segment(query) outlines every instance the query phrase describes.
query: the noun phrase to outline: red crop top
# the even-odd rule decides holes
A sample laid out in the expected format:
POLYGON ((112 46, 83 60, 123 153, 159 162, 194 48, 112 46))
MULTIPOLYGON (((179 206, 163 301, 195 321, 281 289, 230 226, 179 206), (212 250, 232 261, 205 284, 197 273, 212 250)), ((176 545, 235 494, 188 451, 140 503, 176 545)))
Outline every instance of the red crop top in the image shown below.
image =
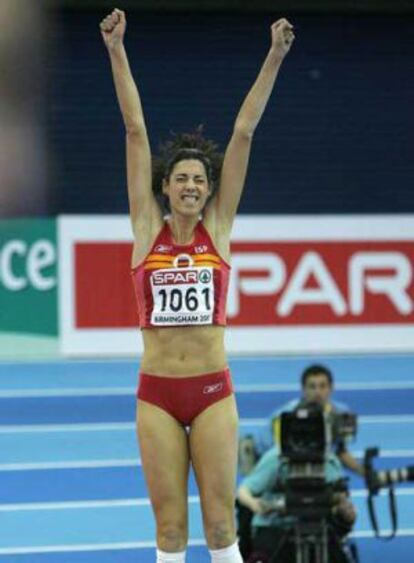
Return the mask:
POLYGON ((214 246, 210 236, 200 220, 195 229, 194 241, 188 245, 178 245, 174 243, 169 223, 165 223, 146 258, 132 270, 132 276, 138 308, 139 324, 140 328, 149 328, 179 326, 226 325, 226 314, 225 309, 230 271, 230 265, 221 258, 214 246))

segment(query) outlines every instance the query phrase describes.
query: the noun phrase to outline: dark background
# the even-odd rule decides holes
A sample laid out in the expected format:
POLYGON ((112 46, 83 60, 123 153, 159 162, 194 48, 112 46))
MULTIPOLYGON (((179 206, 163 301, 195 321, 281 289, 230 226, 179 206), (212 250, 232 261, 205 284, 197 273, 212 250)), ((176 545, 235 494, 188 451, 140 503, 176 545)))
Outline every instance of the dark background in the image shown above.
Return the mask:
MULTIPOLYGON (((255 136, 247 183, 240 209, 240 213, 414 213, 414 19, 412 2, 272 2, 259 2, 120 1, 117 7, 126 9, 128 22, 126 44, 132 69, 140 91, 153 152, 170 131, 190 130, 202 122, 205 126, 205 134, 218 142, 223 150, 229 138, 238 109, 254 80, 270 44, 270 24, 281 16, 287 16, 295 26, 296 41, 282 68, 273 94, 255 136)), ((112 4, 108 2, 67 0, 56 4, 50 12, 48 51, 46 70, 48 151, 51 157, 49 213, 127 213, 127 202, 125 180, 124 131, 114 92, 108 58, 97 26, 112 4)))

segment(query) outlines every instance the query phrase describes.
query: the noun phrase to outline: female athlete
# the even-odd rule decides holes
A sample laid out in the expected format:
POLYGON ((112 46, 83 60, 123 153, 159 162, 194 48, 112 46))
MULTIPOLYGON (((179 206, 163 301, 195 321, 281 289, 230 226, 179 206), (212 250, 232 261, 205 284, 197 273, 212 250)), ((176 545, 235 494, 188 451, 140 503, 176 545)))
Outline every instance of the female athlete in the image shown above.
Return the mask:
POLYGON ((195 134, 177 135, 165 148, 153 179, 151 154, 140 97, 132 76, 123 42, 127 20, 123 11, 116 9, 100 23, 101 33, 109 54, 117 96, 126 129, 127 176, 130 215, 134 237, 132 272, 144 345, 138 393, 137 428, 143 468, 156 521, 157 537, 157 563, 184 563, 188 534, 188 511, 187 484, 190 461, 193 467, 199 490, 205 535, 212 562, 237 563, 243 562, 236 541, 234 510, 238 436, 238 415, 224 348, 225 304, 230 268, 230 233, 244 184, 253 134, 266 106, 282 62, 294 40, 293 28, 285 18, 271 25, 271 46, 258 76, 241 107, 219 171, 214 145, 203 138, 199 129, 195 134), (159 201, 163 198, 170 213, 165 217, 159 201))

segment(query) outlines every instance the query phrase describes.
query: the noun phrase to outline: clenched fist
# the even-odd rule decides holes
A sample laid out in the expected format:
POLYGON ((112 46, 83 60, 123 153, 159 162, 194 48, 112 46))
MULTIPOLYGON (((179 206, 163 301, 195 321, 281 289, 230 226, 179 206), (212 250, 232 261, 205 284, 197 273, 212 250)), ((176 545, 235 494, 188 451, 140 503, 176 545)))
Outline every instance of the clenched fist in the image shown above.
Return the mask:
POLYGON ((287 19, 283 18, 275 22, 271 27, 272 44, 272 48, 275 52, 280 58, 284 58, 287 53, 288 53, 295 38, 293 31, 293 27, 287 19))
POLYGON ((126 28, 126 20, 125 13, 118 9, 114 9, 111 14, 106 17, 100 24, 101 35, 107 48, 112 49, 121 44, 122 44, 126 28))

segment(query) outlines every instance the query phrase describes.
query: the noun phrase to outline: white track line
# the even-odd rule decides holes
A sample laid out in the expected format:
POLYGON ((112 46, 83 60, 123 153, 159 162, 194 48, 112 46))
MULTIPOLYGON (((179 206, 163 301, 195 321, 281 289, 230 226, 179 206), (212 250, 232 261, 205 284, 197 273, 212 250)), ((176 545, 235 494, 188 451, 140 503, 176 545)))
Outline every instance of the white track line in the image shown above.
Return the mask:
MULTIPOLYGON (((116 422, 114 423, 79 423, 57 424, 33 424, 15 425, 0 425, 0 434, 19 433, 40 433, 91 432, 114 431, 129 432, 135 430, 135 423, 131 422, 116 422)), ((401 415, 380 415, 360 416, 358 420, 360 424, 409 424, 414 423, 414 415, 407 414, 401 415)), ((261 427, 269 424, 269 419, 265 418, 242 418, 239 422, 240 427, 253 426, 261 427)))
POLYGON ((80 460, 66 461, 44 462, 18 463, 8 463, 0 464, 0 471, 20 471, 43 470, 66 469, 104 468, 123 467, 137 467, 141 465, 141 460, 138 458, 133 458, 131 459, 115 459, 93 460, 80 460))
MULTIPOLYGON (((80 469, 97 468, 136 467, 141 466, 141 460, 138 458, 124 459, 85 460, 39 462, 32 462, 8 463, 0 464, 0 471, 23 471, 46 470, 80 469)), ((380 458, 410 458, 414 457, 414 450, 380 450, 380 458)), ((350 450, 356 458, 363 458, 365 452, 361 450, 350 450)))
MULTIPOLYGON (((149 498, 140 498, 136 499, 119 499, 92 501, 75 501, 53 502, 26 503, 0 504, 0 512, 38 511, 51 510, 62 510, 83 509, 106 508, 113 508, 137 506, 150 506, 150 502, 149 498)), ((199 504, 200 501, 198 496, 190 496, 187 501, 192 504, 199 504)))
MULTIPOLYGON (((365 531, 364 530, 360 531, 356 531, 351 534, 351 537, 358 538, 374 538, 375 536, 373 531, 369 530, 365 531)), ((407 537, 414 536, 414 528, 410 529, 399 529, 396 534, 396 537, 407 537)), ((392 532, 389 528, 384 530, 380 530, 382 535, 388 535, 392 532)))
MULTIPOLYGON (((406 487, 399 489, 395 490, 396 496, 414 496, 414 487, 406 487)), ((358 489, 354 490, 351 490, 351 496, 354 498, 366 498, 368 495, 368 491, 365 489, 358 489)), ((388 496, 388 490, 383 488, 380 492, 379 496, 388 496)))
MULTIPOLYGON (((156 541, 141 541, 139 542, 127 542, 107 543, 60 545, 34 546, 20 547, 0 548, 0 555, 36 554, 45 553, 57 553, 72 552, 95 551, 122 550, 156 548, 156 541)), ((205 539, 193 539, 188 542, 188 546, 205 546, 205 539)))
POLYGON ((127 422, 123 423, 84 423, 62 424, 47 424, 25 425, 0 425, 0 434, 17 433, 48 433, 81 432, 91 432, 124 431, 131 431, 135 430, 135 423, 131 422, 127 422))
POLYGON ((403 414, 401 415, 370 415, 362 416, 358 417, 358 421, 365 424, 372 424, 383 423, 390 424, 395 423, 399 424, 404 423, 414 423, 414 415, 408 414, 403 414))
MULTIPOLYGON (((335 389, 338 390, 358 391, 365 390, 387 390, 414 389, 414 381, 399 381, 389 382, 357 382, 339 383, 335 384, 335 389)), ((297 391, 300 384, 238 384, 236 382, 235 386, 236 392, 242 393, 261 392, 297 391)))
POLYGON ((133 396, 136 392, 136 387, 68 387, 60 389, 56 387, 40 389, 36 388, 0 390, 0 398, 25 398, 74 397, 103 396, 133 396))
MULTIPOLYGON (((140 542, 128 542, 84 544, 62 545, 31 546, 21 547, 0 548, 0 555, 16 555, 50 553, 85 552, 90 551, 97 551, 143 549, 156 548, 156 541, 142 541, 140 542)), ((359 538, 374 538, 373 531, 363 530, 352 533, 350 537, 359 538)), ((396 537, 414 537, 414 528, 399 529, 396 537)), ((205 539, 191 539, 187 544, 191 547, 205 546, 205 539)), ((387 529, 382 531, 383 534, 389 534, 391 530, 387 529)))
MULTIPOLYGON (((150 502, 149 498, 140 498, 136 499, 119 499, 92 501, 72 501, 50 502, 26 503, 0 504, 0 512, 15 512, 38 511, 63 510, 74 510, 104 508, 122 508, 127 507, 150 506, 150 502)), ((414 496, 414 487, 395 490, 397 496, 414 496)), ((358 489, 350 491, 353 498, 366 498, 368 493, 365 489, 358 489)), ((189 504, 200 504, 199 496, 190 496, 188 500, 189 504)), ((385 496, 388 494, 386 490, 381 490, 380 496, 385 496)))
MULTIPOLYGON (((402 450, 404 449, 396 450, 384 450, 380 449, 380 458, 388 458, 401 457, 406 458, 414 457, 414 450, 402 450)), ((364 450, 352 450, 351 448, 351 452, 355 457, 362 458, 364 457, 364 450)))
MULTIPOLYGON (((402 414, 398 415, 366 415, 358 416, 358 424, 377 424, 382 423, 389 424, 414 423, 414 414, 402 414)), ((265 426, 270 424, 270 418, 242 418, 239 422, 240 427, 247 426, 265 426)))
MULTIPOLYGON (((81 397, 102 396, 135 396, 136 392, 136 387, 103 387, 69 387, 60 389, 55 387, 40 389, 36 388, 22 389, 6 389, 0 390, 0 399, 33 398, 81 397)), ((414 381, 386 381, 382 382, 351 382, 337 383, 335 386, 336 390, 360 391, 367 390, 391 390, 414 389, 414 381)), ((298 390, 298 384, 239 384, 235 383, 235 389, 237 393, 294 392, 298 390)))

